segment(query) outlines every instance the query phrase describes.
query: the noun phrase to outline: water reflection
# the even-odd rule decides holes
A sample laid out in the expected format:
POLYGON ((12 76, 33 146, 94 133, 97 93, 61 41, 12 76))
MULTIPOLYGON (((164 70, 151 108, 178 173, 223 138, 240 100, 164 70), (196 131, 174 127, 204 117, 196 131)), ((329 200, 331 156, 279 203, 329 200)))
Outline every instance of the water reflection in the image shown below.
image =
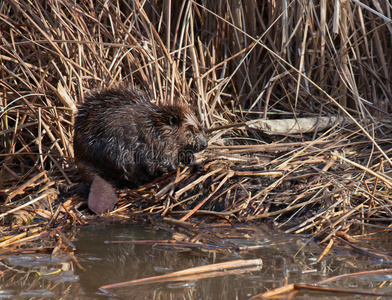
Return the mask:
MULTIPOLYGON (((106 240, 134 240, 157 239, 171 239, 171 235, 165 231, 148 228, 132 227, 132 229, 126 228, 107 229, 105 234, 95 229, 87 229, 82 231, 75 243, 79 252, 84 253, 79 256, 80 263, 86 266, 87 272, 78 271, 81 285, 90 293, 96 292, 99 286, 107 284, 160 275, 197 266, 242 258, 238 253, 219 254, 202 251, 184 252, 188 249, 169 247, 170 251, 166 251, 165 247, 153 248, 149 245, 104 244, 106 240)), ((204 279, 190 282, 174 282, 136 286, 112 290, 116 294, 129 299, 195 299, 199 298, 206 299, 233 299, 238 298, 243 299, 253 294, 258 288, 255 280, 262 272, 256 272, 256 274, 246 274, 204 279)))
MULTIPOLYGON (((77 248, 75 255, 85 271, 77 267, 69 256, 63 255, 52 258, 47 254, 12 255, 1 259, 0 269, 3 273, 0 284, 0 298, 24 299, 37 298, 107 299, 112 297, 99 292, 99 286, 161 275, 198 266, 241 259, 251 259, 262 258, 264 267, 258 271, 183 282, 168 282, 109 289, 122 299, 248 299, 253 295, 291 283, 311 284, 336 275, 382 268, 391 268, 390 262, 347 253, 334 252, 326 256, 320 263, 315 262, 324 250, 314 243, 307 243, 306 238, 289 236, 261 228, 249 230, 243 229, 239 232, 223 230, 221 235, 230 237, 229 241, 239 247, 243 251, 207 251, 202 249, 182 247, 122 244, 108 244, 104 241, 147 240, 158 240, 172 239, 172 234, 165 230, 129 225, 112 227, 93 227, 81 228, 74 242, 77 248)), ((334 282, 328 286, 340 288, 392 293, 390 274, 378 274, 373 276, 351 277, 334 282)), ((312 293, 299 293, 295 299, 312 299, 316 295, 312 293)), ((318 299, 335 299, 336 295, 317 295, 318 299)))

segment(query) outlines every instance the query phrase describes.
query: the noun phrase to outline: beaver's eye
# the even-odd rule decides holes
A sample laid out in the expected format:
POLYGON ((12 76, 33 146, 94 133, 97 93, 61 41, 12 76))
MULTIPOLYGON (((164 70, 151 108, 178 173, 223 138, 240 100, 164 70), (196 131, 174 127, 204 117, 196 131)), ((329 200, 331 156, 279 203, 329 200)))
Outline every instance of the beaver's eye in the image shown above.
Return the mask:
POLYGON ((176 115, 173 115, 169 116, 169 123, 171 126, 178 125, 179 121, 178 117, 176 115))

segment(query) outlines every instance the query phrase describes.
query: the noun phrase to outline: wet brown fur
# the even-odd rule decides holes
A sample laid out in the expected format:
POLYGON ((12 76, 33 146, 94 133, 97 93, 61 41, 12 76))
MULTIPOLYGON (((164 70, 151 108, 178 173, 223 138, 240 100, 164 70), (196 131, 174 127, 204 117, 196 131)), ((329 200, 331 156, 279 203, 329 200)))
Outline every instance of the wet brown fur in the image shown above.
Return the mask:
POLYGON ((97 213, 113 209, 115 202, 112 196, 105 205, 102 194, 112 195, 112 191, 99 191, 100 184, 94 183, 94 179, 100 177, 99 181, 104 180, 119 186, 135 187, 151 181, 155 178, 176 168, 180 162, 189 163, 194 159, 193 153, 203 150, 207 145, 207 141, 203 132, 192 114, 185 106, 160 106, 149 101, 147 96, 139 90, 126 87, 116 87, 90 93, 80 107, 75 122, 74 149, 76 163, 84 180, 93 184, 88 200, 90 208, 99 206, 97 213))

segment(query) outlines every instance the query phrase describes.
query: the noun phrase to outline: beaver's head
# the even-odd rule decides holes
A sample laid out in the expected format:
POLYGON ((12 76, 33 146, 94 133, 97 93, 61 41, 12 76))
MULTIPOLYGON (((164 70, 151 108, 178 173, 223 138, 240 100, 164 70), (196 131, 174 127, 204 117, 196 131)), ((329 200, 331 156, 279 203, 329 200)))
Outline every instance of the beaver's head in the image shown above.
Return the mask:
POLYGON ((167 148, 177 153, 178 161, 183 163, 188 164, 194 161, 194 153, 204 150, 208 146, 208 142, 204 132, 200 124, 192 112, 188 108, 181 106, 161 106, 152 116, 155 127, 159 133, 159 137, 160 141, 165 143, 167 148))

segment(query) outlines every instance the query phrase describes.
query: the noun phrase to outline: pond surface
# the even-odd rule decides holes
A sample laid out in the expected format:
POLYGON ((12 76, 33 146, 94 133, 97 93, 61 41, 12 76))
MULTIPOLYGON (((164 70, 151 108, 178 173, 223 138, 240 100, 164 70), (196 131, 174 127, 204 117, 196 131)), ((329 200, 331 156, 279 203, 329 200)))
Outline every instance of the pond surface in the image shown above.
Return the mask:
MULTIPOLYGON (((316 262, 324 249, 302 237, 286 235, 261 227, 242 228, 239 233, 233 232, 228 233, 228 241, 242 247, 248 247, 248 251, 208 251, 198 248, 189 248, 169 246, 154 246, 150 244, 112 244, 105 241, 152 240, 164 240, 173 238, 171 233, 162 229, 129 225, 122 225, 113 227, 98 226, 81 228, 73 241, 76 247, 75 256, 78 262, 85 270, 81 270, 69 255, 60 255, 52 258, 46 254, 20 254, 0 258, 0 299, 214 299, 246 299, 263 292, 283 286, 288 283, 311 284, 338 275, 392 267, 392 261, 368 257, 353 253, 332 251, 323 258, 321 262, 316 262), (195 280, 146 284, 107 289, 117 296, 105 294, 99 287, 105 285, 166 274, 184 269, 216 263, 240 260, 263 259, 262 268, 245 269, 240 272, 195 280)), ((392 273, 381 273, 371 275, 343 278, 324 285, 329 287, 371 292, 392 294, 392 273)), ((376 299, 372 297, 326 293, 300 292, 293 299, 376 299)), ((379 249, 385 251, 391 250, 390 234, 383 234, 382 238, 372 242, 379 249)))

